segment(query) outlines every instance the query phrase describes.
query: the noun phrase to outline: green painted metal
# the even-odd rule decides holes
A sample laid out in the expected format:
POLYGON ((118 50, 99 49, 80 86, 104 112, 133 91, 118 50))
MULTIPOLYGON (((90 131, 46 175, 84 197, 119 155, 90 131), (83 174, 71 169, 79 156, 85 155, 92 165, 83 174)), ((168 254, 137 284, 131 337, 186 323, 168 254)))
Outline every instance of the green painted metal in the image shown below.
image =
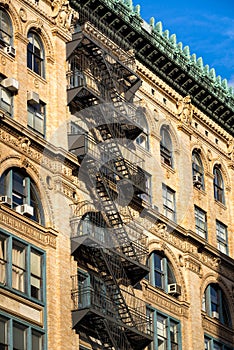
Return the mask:
POLYGON ((70 0, 71 6, 79 12, 89 14, 89 20, 119 45, 124 49, 135 49, 137 59, 158 75, 162 79, 178 92, 184 96, 190 94, 193 103, 229 132, 234 135, 234 95, 232 87, 228 87, 226 79, 222 80, 220 76, 216 76, 215 69, 203 64, 203 60, 200 56, 197 60, 195 53, 190 54, 189 46, 184 47, 181 42, 177 43, 175 34, 170 35, 168 30, 163 30, 162 22, 156 22, 152 17, 149 24, 142 19, 140 15, 140 6, 133 6, 132 0, 70 0), (162 69, 161 61, 168 62, 168 67, 174 67, 186 76, 187 80, 192 81, 193 86, 187 87, 185 83, 181 84, 174 76, 170 77, 170 72, 162 69), (212 109, 200 100, 192 91, 198 91, 198 87, 205 90, 218 105, 223 106, 218 110, 212 109), (108 22, 102 21, 103 15, 108 12, 111 14, 108 18, 108 22), (161 55, 161 58, 157 57, 161 55))

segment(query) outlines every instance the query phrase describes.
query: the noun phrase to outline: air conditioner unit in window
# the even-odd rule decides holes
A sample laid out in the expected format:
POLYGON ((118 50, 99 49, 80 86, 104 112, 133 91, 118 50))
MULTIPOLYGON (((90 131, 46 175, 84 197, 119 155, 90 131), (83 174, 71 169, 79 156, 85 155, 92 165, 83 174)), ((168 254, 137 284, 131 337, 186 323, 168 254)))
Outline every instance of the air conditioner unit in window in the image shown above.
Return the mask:
POLYGON ((10 197, 6 196, 1 196, 0 199, 1 203, 11 206, 12 204, 12 199, 10 197))
POLYGON ((17 80, 13 78, 7 78, 1 81, 1 86, 2 86, 10 91, 15 92, 17 92, 19 89, 19 84, 18 80, 17 80))
POLYGON ((201 187, 202 185, 202 177, 199 175, 194 175, 193 178, 193 184, 197 187, 201 187))
POLYGON ((219 319, 219 313, 216 311, 212 311, 212 317, 218 319, 219 319))
POLYGON ((39 94, 35 92, 31 91, 28 91, 27 94, 27 99, 28 103, 33 104, 39 104, 39 94))
POLYGON ((34 212, 34 208, 31 206, 27 204, 22 204, 24 205, 20 205, 16 207, 16 211, 21 214, 24 215, 26 215, 33 216, 34 212))
POLYGON ((180 295, 181 293, 181 286, 176 283, 172 283, 174 284, 168 284, 168 294, 176 295, 180 295))
POLYGON ((15 57, 16 52, 14 47, 10 46, 6 46, 4 49, 5 52, 13 57, 15 57))

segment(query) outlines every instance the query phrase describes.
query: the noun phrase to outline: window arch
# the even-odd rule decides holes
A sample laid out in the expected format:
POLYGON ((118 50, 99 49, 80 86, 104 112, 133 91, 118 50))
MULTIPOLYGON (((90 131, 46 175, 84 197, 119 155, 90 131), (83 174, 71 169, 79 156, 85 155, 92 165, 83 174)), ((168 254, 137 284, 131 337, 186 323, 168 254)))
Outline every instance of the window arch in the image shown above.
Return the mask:
POLYGON ((169 128, 166 126, 162 126, 162 127, 160 131, 161 140, 160 143, 160 150, 161 158, 162 162, 172 167, 173 167, 173 150, 171 137, 169 132, 169 128))
POLYGON ((205 311, 210 317, 218 319, 220 322, 229 327, 231 327, 231 318, 230 314, 227 300, 222 290, 218 284, 217 283, 213 283, 209 285, 208 285, 203 296, 202 307, 203 311, 205 311))
POLYGON ((10 17, 7 12, 3 9, 0 9, 0 46, 4 46, 2 47, 9 46, 13 46, 13 28, 12 23, 10 17))
POLYGON ((28 36, 29 44, 28 42, 27 51, 27 67, 39 75, 43 77, 45 77, 45 71, 44 66, 45 62, 44 55, 44 48, 40 38, 34 31, 29 31, 28 36))
MULTIPOLYGON (((140 146, 147 150, 149 150, 149 130, 147 120, 144 112, 140 110, 140 124, 143 129, 143 131, 136 139, 136 143, 140 146)), ((138 108, 140 108, 142 109, 141 107, 138 108)), ((143 109, 144 110, 144 107, 143 109)))
POLYGON ((150 268, 149 279, 150 283, 155 287, 161 288, 163 290, 167 293, 168 293, 176 295, 180 294, 179 288, 180 288, 177 284, 176 286, 176 281, 172 266, 170 262, 166 256, 163 252, 155 251, 153 251, 150 255, 148 259, 148 264, 150 268), (174 289, 174 293, 173 294, 173 289, 174 289))
POLYGON ((31 178, 28 175, 25 170, 17 168, 11 168, 4 172, 0 179, 0 193, 2 201, 9 205, 10 207, 18 212, 27 216, 31 219, 44 225, 44 216, 42 207, 39 195, 35 184, 31 178))
POLYGON ((199 152, 196 150, 194 150, 192 154, 192 169, 193 181, 193 185, 196 187, 204 190, 204 170, 201 158, 199 152))
POLYGON ((225 203, 224 192, 224 186, 222 174, 219 166, 215 164, 213 172, 214 176, 214 183, 213 181, 214 187, 214 198, 218 201, 224 204, 225 203))

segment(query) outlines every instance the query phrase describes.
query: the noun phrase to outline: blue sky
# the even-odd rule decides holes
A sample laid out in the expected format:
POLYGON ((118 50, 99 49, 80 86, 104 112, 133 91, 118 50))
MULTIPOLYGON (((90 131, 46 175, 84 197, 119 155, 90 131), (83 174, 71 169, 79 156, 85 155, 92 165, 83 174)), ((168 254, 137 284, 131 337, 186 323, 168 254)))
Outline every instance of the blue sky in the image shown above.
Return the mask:
POLYGON ((190 47, 190 53, 196 53, 197 57, 202 57, 205 66, 207 63, 211 68, 215 68, 216 75, 221 75, 222 79, 227 78, 228 84, 234 86, 234 0, 198 0, 188 1, 179 0, 175 1, 171 0, 134 0, 134 5, 140 4, 141 8, 141 17, 148 22, 151 16, 155 18, 155 23, 159 21, 163 22, 163 30, 169 29, 170 34, 176 33, 177 38, 177 42, 183 42, 183 47, 187 45, 190 47))

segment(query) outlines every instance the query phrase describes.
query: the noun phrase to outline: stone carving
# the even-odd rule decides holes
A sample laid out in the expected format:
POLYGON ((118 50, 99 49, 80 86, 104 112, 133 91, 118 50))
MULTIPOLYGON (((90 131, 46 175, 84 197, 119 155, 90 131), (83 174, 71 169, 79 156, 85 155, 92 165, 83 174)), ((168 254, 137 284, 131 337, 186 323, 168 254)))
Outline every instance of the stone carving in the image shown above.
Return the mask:
POLYGON ((21 18, 22 22, 26 22, 27 20, 27 14, 25 10, 26 9, 20 8, 19 12, 20 20, 21 18))
POLYGON ((227 152, 229 156, 230 156, 233 161, 234 159, 234 141, 233 139, 229 139, 227 143, 227 152))
POLYGON ((72 19, 74 21, 76 21, 78 17, 76 13, 72 9, 69 4, 69 1, 67 0, 52 0, 52 5, 51 3, 52 11, 52 18, 54 18, 57 24, 67 30, 69 30, 72 23, 72 19))
POLYGON ((176 113, 179 117, 181 121, 182 122, 183 122, 190 125, 192 123, 192 119, 194 110, 192 105, 190 96, 189 95, 185 97, 177 102, 176 107, 177 105, 177 109, 176 113))

